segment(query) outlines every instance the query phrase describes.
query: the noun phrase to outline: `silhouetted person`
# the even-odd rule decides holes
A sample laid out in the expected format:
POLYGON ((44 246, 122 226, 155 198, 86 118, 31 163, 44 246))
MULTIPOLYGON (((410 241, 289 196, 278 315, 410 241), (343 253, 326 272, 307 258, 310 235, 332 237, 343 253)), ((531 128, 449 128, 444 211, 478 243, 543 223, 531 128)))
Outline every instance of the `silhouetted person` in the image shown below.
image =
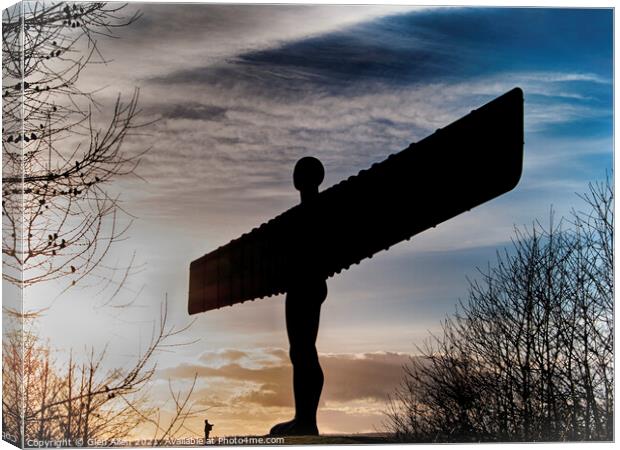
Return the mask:
MULTIPOLYGON (((316 272, 316 261, 320 256, 313 252, 313 221, 321 218, 311 217, 311 212, 307 209, 303 236, 299 239, 301 243, 297 250, 300 262, 293 269, 293 278, 287 290, 285 306, 286 325, 290 348, 289 353, 293 368, 293 385, 295 405, 295 417, 290 421, 275 425, 270 431, 270 435, 318 435, 316 415, 324 380, 315 345, 318 331, 321 306, 327 295, 327 287, 325 279, 316 272)), ((295 188, 299 190, 302 204, 309 205, 318 195, 318 188, 324 177, 324 169, 318 158, 304 157, 297 162, 293 175, 295 188)))
POLYGON ((205 425, 204 429, 205 437, 205 444, 209 439, 210 432, 213 428, 213 424, 210 424, 208 420, 209 419, 205 419, 205 425))

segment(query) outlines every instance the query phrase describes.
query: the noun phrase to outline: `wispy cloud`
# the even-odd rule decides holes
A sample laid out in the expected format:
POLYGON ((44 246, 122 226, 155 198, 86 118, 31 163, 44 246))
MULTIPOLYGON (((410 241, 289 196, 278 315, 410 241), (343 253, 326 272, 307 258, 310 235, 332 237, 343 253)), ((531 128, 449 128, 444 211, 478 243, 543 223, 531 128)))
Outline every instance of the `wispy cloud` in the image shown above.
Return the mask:
MULTIPOLYGON (((157 54, 146 53, 155 67, 142 75, 142 106, 147 118, 162 119, 152 130, 154 146, 145 159, 141 173, 150 183, 135 190, 139 216, 176 221, 190 210, 196 225, 236 222, 242 217, 252 226, 296 202, 296 192, 290 188, 290 171, 296 159, 310 153, 322 159, 328 170, 324 188, 421 138, 518 84, 526 91, 526 164, 549 159, 536 144, 537 135, 584 121, 610 121, 610 78, 604 73, 563 68, 556 62, 539 63, 534 70, 523 53, 529 38, 527 32, 519 30, 525 42, 510 41, 497 25, 529 20, 531 11, 448 9, 408 12, 387 8, 273 7, 240 8, 226 6, 205 8, 156 6, 144 8, 144 20, 121 42, 145 54, 146 40, 157 42, 157 54), (522 58, 507 67, 506 50, 522 58), (294 19, 304 10, 303 25, 294 19), (214 56, 223 50, 227 57, 214 56), (193 207, 201 204, 202 214, 193 207)), ((553 35, 543 54, 559 44, 553 35)), ((133 52, 120 48, 118 57, 125 58, 133 52)), ((133 141, 137 151, 145 146, 145 140, 133 141)), ((540 58, 534 50, 530 50, 531 58, 540 58)), ((559 12, 557 21, 568 20, 559 12)), ((567 44, 576 38, 566 34, 567 44)), ((546 18, 552 28, 556 19, 546 18)), ((535 28, 532 35, 546 31, 535 28)))
POLYGON ((424 7, 409 6, 353 5, 244 5, 136 3, 129 5, 127 12, 138 11, 142 17, 130 27, 117 29, 119 39, 105 46, 105 55, 110 64, 105 68, 99 67, 94 71, 88 73, 88 83, 110 85, 116 88, 138 83, 145 79, 164 74, 222 62, 241 53, 271 48, 293 40, 308 38, 387 15, 429 9, 424 7), (119 73, 119 66, 129 69, 119 73))
MULTIPOLYGON (((290 186, 291 168, 299 157, 309 154, 322 158, 327 169, 326 187, 403 148, 516 85, 521 85, 526 93, 526 133, 541 132, 554 125, 609 117, 609 108, 573 100, 549 98, 555 91, 567 89, 563 81, 553 81, 549 74, 519 73, 451 83, 432 83, 405 88, 375 87, 344 96, 326 96, 309 88, 297 96, 289 96, 281 92, 268 90, 269 80, 261 80, 266 90, 257 89, 256 84, 238 80, 228 88, 191 85, 166 94, 164 89, 153 87, 144 105, 146 111, 161 112, 163 117, 156 127, 157 145, 146 157, 142 171, 149 182, 144 191, 149 194, 145 201, 149 213, 177 218, 198 203, 213 214, 243 214, 251 225, 296 202, 296 193, 290 186), (166 95, 166 104, 157 102, 166 95)), ((549 159, 527 134, 526 159, 549 159)))

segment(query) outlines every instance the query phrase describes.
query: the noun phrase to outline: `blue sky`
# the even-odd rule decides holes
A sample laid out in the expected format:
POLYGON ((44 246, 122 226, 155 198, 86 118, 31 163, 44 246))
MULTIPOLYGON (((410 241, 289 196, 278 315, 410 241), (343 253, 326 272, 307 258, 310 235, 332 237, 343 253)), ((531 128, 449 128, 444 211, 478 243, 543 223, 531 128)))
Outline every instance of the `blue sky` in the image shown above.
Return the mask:
MULTIPOLYGON (((323 310, 318 349, 332 365, 359 373, 359 360, 374 368, 384 363, 393 384, 404 356, 416 353, 416 348, 467 293, 467 277, 476 277, 476 268, 494 260, 496 250, 508 246, 515 227, 546 219, 552 204, 560 216, 568 213, 590 181, 603 179, 612 166, 613 132, 612 9, 482 8, 419 8, 376 6, 228 6, 141 4, 142 19, 119 32, 121 39, 100 44, 111 63, 85 71, 80 82, 89 87, 109 86, 98 95, 103 105, 114 100, 117 92, 129 93, 139 86, 145 119, 159 119, 146 134, 128 141, 128 152, 150 147, 138 172, 145 180, 120 180, 115 187, 122 196, 125 208, 137 217, 126 240, 110 257, 122 261, 135 251, 143 269, 132 277, 117 301, 122 303, 139 293, 135 308, 121 312, 100 307, 102 300, 79 288, 58 299, 41 326, 60 347, 110 343, 113 360, 121 361, 145 343, 163 298, 167 293, 172 320, 185 324, 189 262, 299 202, 290 178, 295 161, 306 154, 320 157, 327 171, 323 189, 420 139, 517 85, 525 90, 525 160, 522 180, 515 190, 373 258, 328 282, 330 293, 323 310), (93 318, 68 333, 63 327, 68 312, 93 318)), ((289 386, 274 387, 260 370, 289 367, 279 352, 286 347, 282 297, 198 315, 189 337, 202 338, 199 345, 162 356, 163 376, 183 378, 193 371, 210 374, 202 380, 205 398, 228 405, 219 410, 223 433, 243 424, 249 432, 265 432, 271 419, 290 414, 289 386), (272 392, 271 403, 263 403, 250 393, 272 392)), ((380 422, 383 404, 372 387, 377 382, 370 377, 351 380, 354 396, 325 395, 319 426, 327 432, 369 431, 380 422)), ((30 294, 33 304, 44 304, 49 296, 37 287, 30 294)))

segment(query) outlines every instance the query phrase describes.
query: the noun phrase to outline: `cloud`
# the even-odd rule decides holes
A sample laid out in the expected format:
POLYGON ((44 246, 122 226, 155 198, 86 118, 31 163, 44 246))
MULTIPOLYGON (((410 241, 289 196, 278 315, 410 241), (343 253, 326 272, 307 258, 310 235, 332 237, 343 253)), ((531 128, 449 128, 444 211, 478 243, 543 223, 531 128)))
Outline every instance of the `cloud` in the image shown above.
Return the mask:
MULTIPOLYGON (((526 164, 554 164, 546 149, 533 138, 558 129, 576 129, 575 124, 611 122, 610 77, 586 65, 582 71, 562 69, 559 64, 527 64, 528 58, 538 58, 536 53, 521 55, 528 39, 513 41, 498 24, 529 23, 530 12, 517 10, 436 9, 399 14, 388 8, 352 10, 308 7, 301 29, 294 30, 299 7, 252 8, 175 6, 146 6, 141 24, 123 42, 144 50, 147 39, 171 50, 160 53, 169 59, 185 59, 149 72, 142 79, 141 106, 147 118, 161 118, 150 130, 151 138, 135 139, 125 147, 136 152, 147 146, 153 146, 141 163, 140 174, 150 182, 136 190, 135 183, 124 186, 123 198, 138 205, 134 213, 145 219, 174 223, 186 234, 201 230, 207 240, 220 243, 260 223, 296 203, 299 195, 291 186, 291 170, 299 156, 315 155, 325 163, 327 174, 323 189, 420 139, 518 84, 526 92, 526 164), (522 58, 506 66, 506 56, 512 52, 522 58), (336 12, 340 16, 322 24, 319 19, 336 12), (212 52, 227 53, 221 59, 212 52)), ((544 16, 544 24, 552 29, 563 18, 561 14, 544 16)), ((515 30, 524 38, 546 31, 536 27, 515 30)), ((471 237, 472 245, 488 245, 492 234, 471 237)), ((544 178, 559 176, 564 182, 575 173, 550 171, 544 178)), ((511 220, 497 229, 502 233, 515 222, 511 220)), ((561 44, 553 35, 548 40, 554 48, 561 44)))
MULTIPOLYGON (((553 59, 559 49, 565 52, 566 47, 583 45, 582 35, 569 33, 560 39, 552 31, 566 21, 579 23, 579 17, 568 17, 561 11, 551 12, 547 11, 537 15, 537 23, 532 25, 532 11, 527 9, 434 8, 395 15, 388 14, 345 26, 335 27, 316 34, 276 41, 265 47, 239 51, 227 59, 200 64, 185 65, 170 73, 153 75, 150 80, 168 84, 198 83, 204 85, 218 83, 224 88, 240 80, 261 85, 263 81, 268 82, 275 92, 287 94, 301 93, 310 86, 327 94, 341 95, 377 83, 395 88, 423 83, 444 83, 465 78, 487 77, 491 73, 532 72, 532 66, 527 61, 543 58, 549 62, 536 64, 536 69, 547 72, 546 82, 591 82, 611 84, 611 71, 607 70, 607 76, 597 73, 576 74, 576 67, 584 67, 578 64, 558 70, 562 63, 587 56, 579 53, 568 58, 562 53, 563 61, 559 64, 553 59), (532 48, 529 41, 538 34, 545 34, 545 40, 536 48, 532 48), (507 32, 505 28, 514 28, 514 33, 507 32)), ((611 59, 611 52, 602 39, 591 58, 604 55, 611 59)), ((605 22, 605 12, 592 19, 605 22)))
POLYGON ((325 396, 324 401, 327 403, 369 399, 379 401, 385 401, 388 395, 393 394, 395 388, 402 379, 402 367, 409 362, 411 356, 406 354, 388 352, 384 353, 367 353, 359 355, 336 354, 327 356, 324 360, 326 377, 330 379, 330 385, 325 387, 325 396))
POLYGON ((236 401, 244 403, 250 403, 267 407, 293 407, 293 402, 291 389, 283 389, 283 385, 276 383, 265 383, 258 389, 254 389, 236 398, 236 401))
POLYGON ((248 353, 244 351, 233 349, 222 349, 222 350, 203 353, 200 357, 200 360, 206 363, 223 362, 221 363, 230 362, 235 362, 246 359, 250 356, 248 353))
MULTIPOLYGON (((172 379, 178 383, 184 380, 191 380, 197 373, 199 388, 195 395, 200 405, 213 408, 211 417, 226 430, 239 434, 241 429, 254 429, 266 431, 278 418, 283 419, 290 417, 294 404, 292 394, 292 373, 287 351, 281 348, 255 348, 241 350, 229 349, 205 353, 193 364, 186 363, 160 371, 157 375, 158 380, 172 379)), ((326 379, 320 405, 319 425, 323 431, 372 431, 374 425, 379 425, 388 395, 392 394, 402 379, 402 366, 410 362, 411 354, 388 352, 370 353, 335 353, 321 354, 320 358, 326 379), (342 423, 333 421, 341 415, 343 419, 342 423), (357 427, 352 427, 357 418, 360 422, 357 427)))
POLYGON ((251 83, 241 78, 225 89, 218 85, 188 86, 168 94, 163 87, 153 87, 142 108, 151 113, 162 112, 163 119, 152 129, 157 143, 145 157, 140 172, 150 183, 143 189, 145 213, 174 218, 184 215, 199 203, 208 216, 196 210, 198 227, 207 221, 216 229, 218 219, 235 222, 242 217, 250 228, 295 203, 297 195, 290 182, 292 166, 299 157, 310 154, 322 158, 327 170, 326 187, 403 148, 516 85, 521 85, 526 93, 526 126, 529 133, 542 131, 558 124, 610 117, 606 107, 574 100, 549 98, 556 91, 581 92, 569 87, 556 85, 564 82, 546 81, 550 74, 546 72, 539 77, 534 73, 493 75, 482 79, 448 83, 434 83, 401 88, 374 86, 341 96, 324 95, 309 88, 292 97, 280 92, 266 80, 251 83), (155 99, 167 98, 164 104, 155 99))
POLYGON ((177 119, 204 120, 220 120, 225 118, 226 109, 219 107, 210 105, 206 105, 198 103, 191 102, 186 104, 173 104, 167 110, 164 106, 160 111, 162 118, 177 119))
MULTIPOLYGON (((218 359, 225 362, 220 365, 212 365, 211 352, 208 357, 201 356, 199 364, 184 364, 161 371, 159 378, 190 379, 197 373, 201 380, 220 379, 232 382, 243 382, 246 386, 253 385, 252 389, 236 397, 236 401, 253 403, 263 406, 292 406, 292 398, 290 394, 291 368, 286 350, 280 349, 266 351, 263 349, 243 350, 217 352, 218 359), (265 355, 275 356, 275 362, 265 363, 265 355), (239 364, 239 359, 248 359, 247 363, 239 364)), ((403 365, 409 362, 411 355, 391 352, 354 354, 321 354, 320 359, 327 381, 322 399, 323 403, 363 400, 384 401, 401 379, 403 365)))
POLYGON ((423 7, 369 5, 365 6, 341 5, 228 5, 206 4, 142 4, 129 4, 125 11, 128 16, 133 12, 140 12, 140 18, 130 26, 114 30, 120 39, 111 42, 102 40, 102 49, 107 59, 113 63, 88 73, 90 80, 98 87, 112 83, 115 87, 143 82, 147 78, 207 64, 220 63, 241 53, 269 48, 291 40, 306 38, 383 16, 415 10, 423 10, 423 7))

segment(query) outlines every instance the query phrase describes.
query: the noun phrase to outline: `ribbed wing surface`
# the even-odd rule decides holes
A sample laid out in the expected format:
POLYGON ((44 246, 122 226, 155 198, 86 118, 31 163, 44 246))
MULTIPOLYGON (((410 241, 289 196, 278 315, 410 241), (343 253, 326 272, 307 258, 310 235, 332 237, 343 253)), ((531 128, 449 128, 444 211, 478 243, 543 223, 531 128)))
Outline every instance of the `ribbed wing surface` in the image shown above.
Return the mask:
POLYGON ((440 223, 513 189, 521 177, 523 154, 523 92, 517 87, 422 140, 320 193, 316 200, 296 206, 237 239, 192 262, 190 266, 189 313, 194 314, 249 300, 284 293, 300 267, 308 267, 308 260, 318 275, 328 278, 373 255, 440 223))

